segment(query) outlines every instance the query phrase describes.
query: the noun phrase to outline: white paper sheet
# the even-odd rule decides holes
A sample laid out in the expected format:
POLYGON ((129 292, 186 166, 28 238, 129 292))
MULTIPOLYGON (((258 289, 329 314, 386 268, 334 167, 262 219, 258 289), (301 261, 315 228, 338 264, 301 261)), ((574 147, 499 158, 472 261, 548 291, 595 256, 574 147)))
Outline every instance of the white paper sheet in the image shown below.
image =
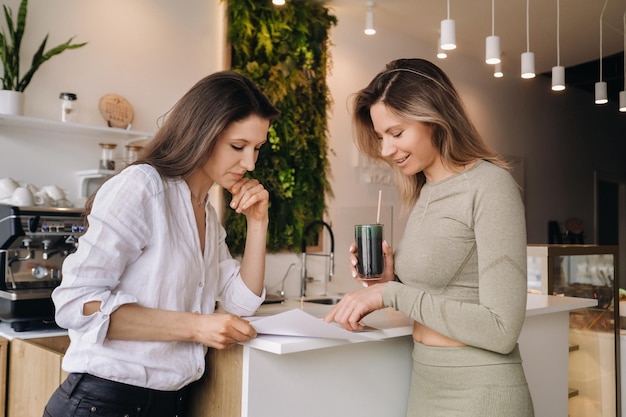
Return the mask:
POLYGON ((327 323, 322 320, 307 313, 300 309, 293 309, 275 315, 263 317, 251 317, 247 318, 258 334, 309 337, 327 338, 351 340, 380 340, 382 337, 376 334, 367 332, 352 332, 332 323, 327 323))

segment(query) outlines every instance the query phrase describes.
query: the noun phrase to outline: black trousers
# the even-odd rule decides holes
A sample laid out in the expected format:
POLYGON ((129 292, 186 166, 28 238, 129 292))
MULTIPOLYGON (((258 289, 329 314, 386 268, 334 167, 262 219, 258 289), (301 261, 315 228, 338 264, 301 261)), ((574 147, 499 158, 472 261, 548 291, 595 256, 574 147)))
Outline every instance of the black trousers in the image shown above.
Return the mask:
POLYGON ((184 417, 185 390, 175 391, 160 391, 116 382, 86 374, 71 373, 53 394, 48 402, 43 413, 43 417, 84 417, 88 416, 121 417, 184 417))

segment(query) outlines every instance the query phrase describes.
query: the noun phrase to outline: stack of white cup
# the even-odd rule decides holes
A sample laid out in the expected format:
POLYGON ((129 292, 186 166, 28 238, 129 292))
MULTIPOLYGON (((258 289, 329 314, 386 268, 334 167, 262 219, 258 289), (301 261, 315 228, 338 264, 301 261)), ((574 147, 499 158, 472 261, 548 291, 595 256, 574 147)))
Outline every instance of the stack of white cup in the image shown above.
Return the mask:
POLYGON ((8 204, 18 206, 40 206, 63 207, 72 207, 71 203, 67 198, 65 192, 58 185, 49 185, 45 186, 40 189, 32 184, 21 184, 10 177, 0 179, 0 203, 8 204))

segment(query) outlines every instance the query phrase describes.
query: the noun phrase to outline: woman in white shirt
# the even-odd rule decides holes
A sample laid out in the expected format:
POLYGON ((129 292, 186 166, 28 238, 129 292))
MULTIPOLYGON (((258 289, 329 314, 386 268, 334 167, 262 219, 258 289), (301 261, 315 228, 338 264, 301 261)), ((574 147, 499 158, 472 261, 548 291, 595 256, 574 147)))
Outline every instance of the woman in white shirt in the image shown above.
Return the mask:
POLYGON ((63 361, 63 369, 70 374, 49 400, 43 416, 121 415, 180 416, 184 401, 184 388, 204 374, 206 347, 224 349, 257 336, 252 326, 239 316, 252 315, 264 300, 264 264, 268 214, 268 192, 258 181, 243 176, 254 169, 260 147, 265 143, 270 124, 278 115, 278 111, 251 81, 237 73, 226 71, 205 77, 180 99, 137 161, 106 182, 88 202, 86 208, 88 228, 80 240, 78 249, 64 261, 62 283, 53 293, 57 323, 68 331, 71 342, 63 361), (246 216, 247 226, 245 253, 240 263, 232 258, 225 243, 226 232, 220 224, 207 194, 214 183, 232 193, 231 209, 246 216), (217 300, 228 313, 214 313, 217 300))

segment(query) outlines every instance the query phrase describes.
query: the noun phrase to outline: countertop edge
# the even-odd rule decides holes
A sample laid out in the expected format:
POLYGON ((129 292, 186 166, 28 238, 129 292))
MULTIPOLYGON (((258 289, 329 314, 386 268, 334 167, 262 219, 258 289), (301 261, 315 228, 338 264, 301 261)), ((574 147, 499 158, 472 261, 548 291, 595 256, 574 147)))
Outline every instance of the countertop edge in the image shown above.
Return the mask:
POLYGON ((555 296, 536 294, 528 294, 527 303, 527 308, 526 317, 547 314, 570 311, 582 308, 594 307, 598 305, 598 301, 594 299, 560 296, 555 296))
MULTIPOLYGON (((335 339, 324 339, 309 337, 260 335, 243 346, 277 354, 286 354, 356 343, 370 343, 379 341, 355 341, 335 339)), ((581 298, 535 294, 528 294, 526 317, 537 316, 565 312, 582 308, 597 306, 597 300, 581 298)), ((383 341, 391 338, 408 336, 412 334, 412 326, 405 323, 401 325, 388 327, 380 326, 378 331, 384 334, 383 341)), ((390 312, 393 317, 402 313, 390 312)), ((380 316, 378 322, 380 323, 380 316)))
MULTIPOLYGON (((244 345, 245 346, 277 354, 284 354, 336 346, 354 343, 360 343, 365 341, 357 340, 323 339, 310 337, 300 337, 261 335, 244 345)), ((593 299, 532 294, 528 294, 526 317, 569 311, 584 308, 597 306, 597 300, 593 299)), ((0 322, 0 336, 10 340, 17 338, 26 339, 61 336, 67 335, 67 329, 47 329, 19 332, 14 331, 7 322, 0 322)), ((400 320, 400 325, 394 325, 389 327, 379 326, 383 336, 382 340, 410 335, 413 327, 400 320)), ((396 317, 402 313, 391 312, 392 316, 396 317)))

